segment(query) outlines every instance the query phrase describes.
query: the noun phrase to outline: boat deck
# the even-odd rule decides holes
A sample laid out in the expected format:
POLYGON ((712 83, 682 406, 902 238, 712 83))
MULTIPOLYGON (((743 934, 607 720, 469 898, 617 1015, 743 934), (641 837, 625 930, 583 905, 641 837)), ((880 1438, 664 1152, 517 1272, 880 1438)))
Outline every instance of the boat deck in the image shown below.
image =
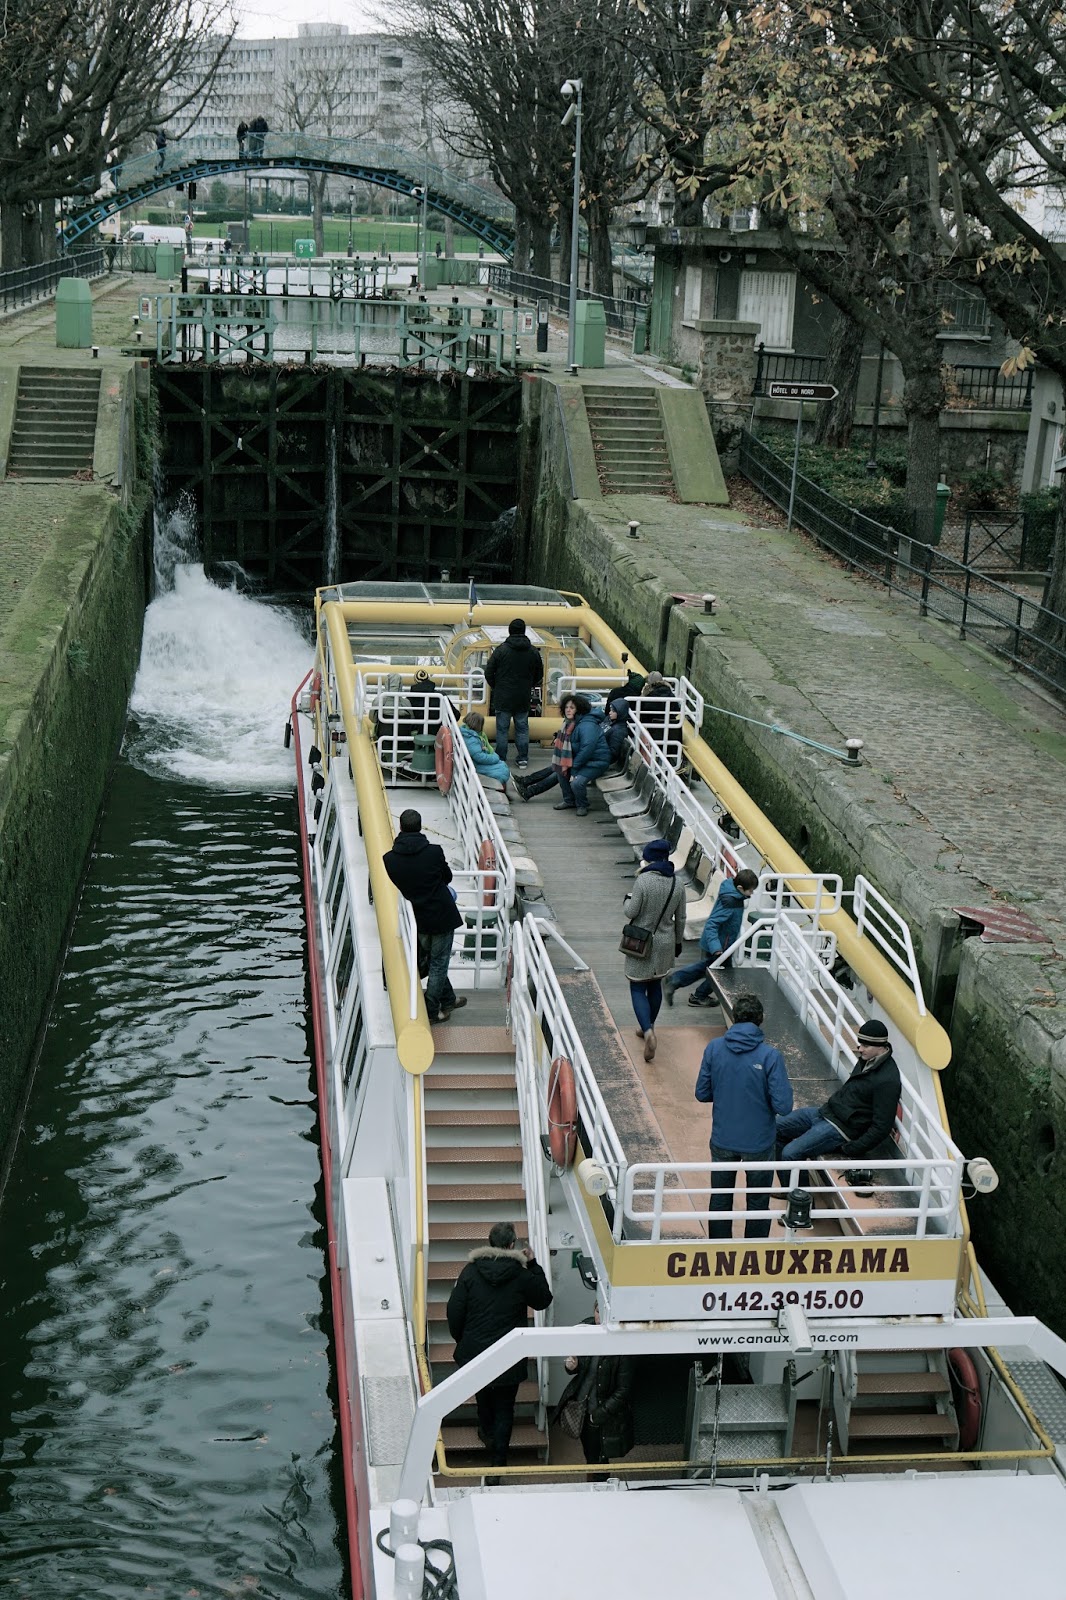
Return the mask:
MULTIPOLYGON (((596 789, 590 791, 590 815, 583 819, 553 810, 554 790, 527 804, 512 802, 503 822, 513 854, 533 859, 543 883, 543 915, 550 917, 590 969, 575 974, 565 952, 553 943, 548 946, 565 996, 626 1155, 631 1162, 706 1163, 713 1110, 694 1101, 694 1089, 705 1045, 728 1027, 732 994, 757 991, 765 1009, 764 1035, 784 1054, 797 1105, 821 1104, 838 1084, 833 1072, 768 972, 752 967, 717 975, 722 1007, 701 1011, 687 1006, 688 991, 680 990, 674 1007, 663 1006, 656 1024, 658 1047, 654 1061, 645 1063, 618 944, 625 898, 637 875, 640 860, 596 789)), ((429 786, 415 793, 406 788, 389 791, 394 815, 411 803, 422 809, 425 831, 457 858, 453 826, 446 802, 429 786)), ((894 1204, 894 1190, 879 1184, 870 1197, 846 1191, 849 1208, 865 1213, 860 1232, 910 1232, 908 1222, 896 1217, 879 1224, 878 1209, 894 1204)), ((501 1021, 503 995, 483 990, 469 995, 463 1021, 487 1023, 501 1021)), ((815 1232, 838 1236, 843 1229, 823 1210, 815 1232)), ((681 961, 694 960, 698 947, 690 941, 681 961)), ((783 1213, 783 1202, 771 1201, 771 1213, 783 1213)), ((733 1232, 741 1234, 744 1226, 738 1219, 733 1232)), ((492 797, 502 811, 502 796, 492 797)))

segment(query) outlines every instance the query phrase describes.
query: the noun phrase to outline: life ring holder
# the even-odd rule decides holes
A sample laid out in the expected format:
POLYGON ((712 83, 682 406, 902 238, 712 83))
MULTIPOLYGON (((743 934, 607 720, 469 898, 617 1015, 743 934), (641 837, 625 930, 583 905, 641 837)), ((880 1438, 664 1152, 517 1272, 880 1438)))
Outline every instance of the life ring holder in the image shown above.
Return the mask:
POLYGON ((495 844, 489 839, 485 839, 480 846, 477 865, 478 871, 487 874, 483 880, 482 899, 482 908, 495 909, 497 902, 497 883, 496 869, 498 864, 495 844))
POLYGON ((571 1060, 564 1056, 559 1056, 552 1061, 549 1075, 547 1101, 548 1140, 552 1163, 561 1170, 567 1170, 573 1163, 577 1141, 577 1107, 576 1084, 571 1060))
POLYGON ((953 1397, 959 1428, 959 1451, 971 1451, 979 1439, 982 1414, 982 1404, 979 1382, 975 1364, 967 1351, 959 1346, 947 1350, 953 1397))
POLYGON ((452 787, 454 755, 451 730, 446 726, 441 726, 437 733, 434 744, 435 767, 437 787, 441 794, 447 795, 452 787))

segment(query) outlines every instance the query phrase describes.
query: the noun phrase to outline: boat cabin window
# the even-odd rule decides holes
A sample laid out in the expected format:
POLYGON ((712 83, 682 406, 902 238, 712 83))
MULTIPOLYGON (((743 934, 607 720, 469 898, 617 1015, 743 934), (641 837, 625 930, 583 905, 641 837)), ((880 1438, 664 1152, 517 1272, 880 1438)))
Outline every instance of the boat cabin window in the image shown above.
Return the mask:
POLYGON ((338 1009, 343 1006, 354 967, 354 946, 350 920, 345 927, 341 949, 337 962, 335 983, 338 1009))
POLYGON ((367 1052, 364 1046, 365 1031, 363 1013, 361 1002, 357 1001, 354 1010, 342 1064, 343 1091, 347 1094, 354 1075, 356 1091, 358 1089, 366 1059, 367 1052))

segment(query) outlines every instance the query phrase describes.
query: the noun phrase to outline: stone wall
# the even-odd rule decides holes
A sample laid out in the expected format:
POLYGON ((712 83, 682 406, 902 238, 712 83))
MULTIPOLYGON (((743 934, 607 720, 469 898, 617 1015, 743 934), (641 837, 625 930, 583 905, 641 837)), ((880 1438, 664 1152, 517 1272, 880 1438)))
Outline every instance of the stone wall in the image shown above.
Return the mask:
MULTIPOLYGON (((0 512, 6 537, 32 538, 46 522, 50 533, 46 553, 3 629, 0 686, 0 1022, 0 1150, 8 1144, 59 962, 113 760, 121 737, 138 658, 145 603, 150 481, 147 477, 122 496, 100 484, 3 486, 0 512)), ((127 404, 133 405, 132 373, 127 388, 127 404)))

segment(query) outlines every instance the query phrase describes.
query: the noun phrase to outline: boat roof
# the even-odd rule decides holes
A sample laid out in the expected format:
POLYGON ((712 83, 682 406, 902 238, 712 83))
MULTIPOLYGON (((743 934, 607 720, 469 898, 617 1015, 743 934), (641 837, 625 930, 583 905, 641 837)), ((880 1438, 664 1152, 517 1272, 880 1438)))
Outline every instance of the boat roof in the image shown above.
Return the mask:
MULTIPOLYGON (((471 599, 470 583, 429 583, 382 580, 362 580, 333 586, 318 591, 320 602, 334 600, 354 602, 361 601, 395 602, 399 604, 464 603, 471 599)), ((571 597, 552 588, 520 584, 477 584, 474 598, 477 603, 513 603, 516 608, 523 609, 534 606, 571 604, 571 597)))

